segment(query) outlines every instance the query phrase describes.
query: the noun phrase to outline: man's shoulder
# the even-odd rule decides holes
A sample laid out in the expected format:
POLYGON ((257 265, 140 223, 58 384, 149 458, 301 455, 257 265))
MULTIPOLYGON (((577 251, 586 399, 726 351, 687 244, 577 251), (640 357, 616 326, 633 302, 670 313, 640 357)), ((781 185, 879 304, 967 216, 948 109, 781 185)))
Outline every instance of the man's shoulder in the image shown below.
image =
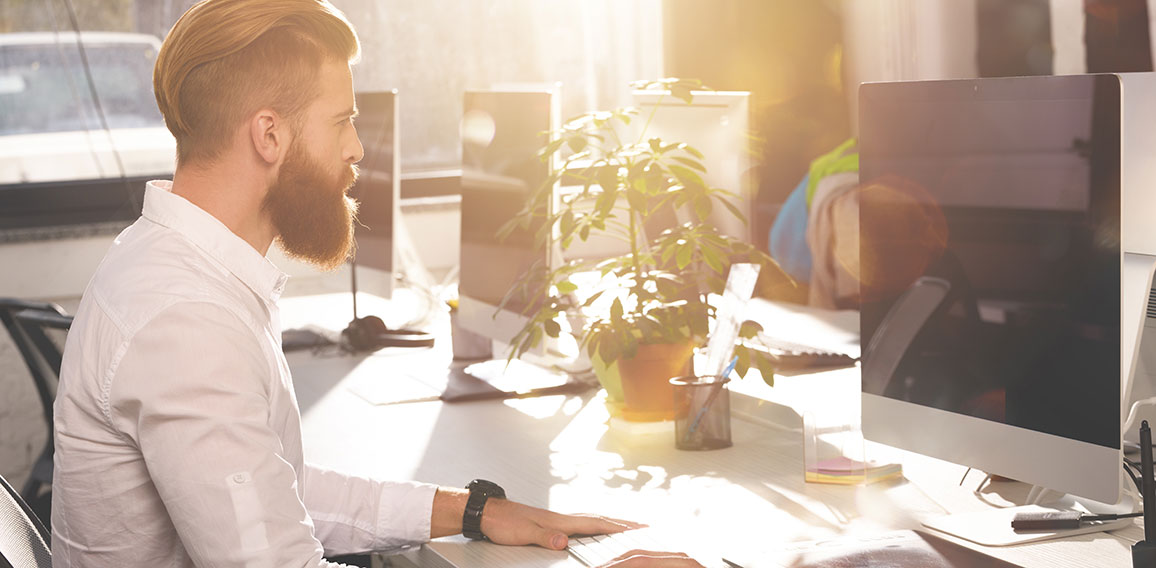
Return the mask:
POLYGON ((152 223, 138 221, 118 238, 94 274, 84 301, 96 301, 103 312, 116 321, 130 335, 161 312, 175 305, 189 302, 214 304, 234 313, 246 309, 244 294, 239 290, 234 276, 177 231, 152 223))

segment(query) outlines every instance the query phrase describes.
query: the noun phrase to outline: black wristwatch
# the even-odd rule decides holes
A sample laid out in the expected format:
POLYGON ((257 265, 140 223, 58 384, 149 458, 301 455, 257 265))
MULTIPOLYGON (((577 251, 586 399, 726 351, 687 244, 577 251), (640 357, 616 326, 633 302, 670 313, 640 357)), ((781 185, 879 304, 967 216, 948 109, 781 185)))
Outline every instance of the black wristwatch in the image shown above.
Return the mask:
POLYGON ((464 537, 474 540, 490 540, 481 532, 481 521, 484 508, 490 498, 506 499, 506 495, 503 489, 495 483, 481 479, 475 479, 465 487, 470 492, 463 515, 462 525, 464 537))

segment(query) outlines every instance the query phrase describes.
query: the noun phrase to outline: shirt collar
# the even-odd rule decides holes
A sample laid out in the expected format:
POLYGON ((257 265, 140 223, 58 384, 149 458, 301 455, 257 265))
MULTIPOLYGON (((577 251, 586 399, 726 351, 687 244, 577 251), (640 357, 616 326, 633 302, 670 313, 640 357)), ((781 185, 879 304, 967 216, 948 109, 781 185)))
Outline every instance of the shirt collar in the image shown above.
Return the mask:
POLYGON ((275 303, 283 292, 288 276, 282 272, 269 260, 229 229, 215 217, 182 197, 172 193, 172 181, 156 180, 147 182, 142 216, 151 221, 177 231, 229 271, 261 298, 275 303))

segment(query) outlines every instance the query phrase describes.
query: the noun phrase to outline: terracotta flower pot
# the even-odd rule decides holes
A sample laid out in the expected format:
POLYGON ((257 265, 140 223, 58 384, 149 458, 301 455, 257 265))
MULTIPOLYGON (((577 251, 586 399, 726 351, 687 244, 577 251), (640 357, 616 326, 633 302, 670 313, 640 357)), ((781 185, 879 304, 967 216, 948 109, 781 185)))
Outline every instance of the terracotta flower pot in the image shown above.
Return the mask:
POLYGON ((672 378, 692 374, 692 358, 695 342, 688 340, 680 343, 639 345, 637 353, 634 357, 618 359, 617 363, 624 400, 623 418, 632 421, 653 421, 670 420, 674 417, 673 398, 673 388, 669 381, 672 378))

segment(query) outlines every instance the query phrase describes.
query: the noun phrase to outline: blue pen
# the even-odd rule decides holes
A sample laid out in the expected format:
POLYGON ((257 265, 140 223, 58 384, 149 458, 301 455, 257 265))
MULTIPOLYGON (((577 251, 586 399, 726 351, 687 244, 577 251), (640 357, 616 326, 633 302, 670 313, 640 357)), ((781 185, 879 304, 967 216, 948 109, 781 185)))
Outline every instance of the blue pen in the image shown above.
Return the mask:
POLYGON ((723 380, 727 378, 734 369, 737 364, 738 356, 734 356, 720 375, 718 384, 714 385, 710 394, 684 436, 684 443, 688 441, 692 435, 696 430, 705 414, 723 388, 723 380))

